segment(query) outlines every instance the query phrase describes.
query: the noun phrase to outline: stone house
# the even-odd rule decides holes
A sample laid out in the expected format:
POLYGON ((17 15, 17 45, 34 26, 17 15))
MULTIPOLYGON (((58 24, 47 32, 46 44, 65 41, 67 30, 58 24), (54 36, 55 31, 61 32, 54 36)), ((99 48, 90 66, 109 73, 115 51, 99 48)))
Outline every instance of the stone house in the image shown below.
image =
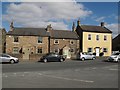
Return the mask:
POLYGON ((5 53, 5 50, 6 46, 5 48, 6 40, 6 30, 3 28, 1 28, 0 31, 0 53, 5 53))
POLYGON ((51 26, 49 25, 48 24, 47 28, 29 28, 19 27, 21 28, 15 27, 13 25, 13 21, 10 26, 10 31, 7 32, 6 37, 6 53, 11 54, 23 60, 37 60, 43 55, 47 53, 53 52, 65 55, 67 55, 67 59, 68 58, 74 57, 79 49, 79 40, 77 34, 74 32, 66 30, 53 30, 51 26))
POLYGON ((96 53, 96 57, 97 56, 101 55, 99 54, 103 52, 104 54, 104 56, 110 56, 112 52, 112 31, 111 31, 107 28, 105 27, 104 22, 103 23, 102 21, 100 26, 86 25, 82 25, 80 24, 80 20, 78 20, 77 23, 76 31, 79 36, 80 44, 80 51, 83 52, 87 52, 96 53))

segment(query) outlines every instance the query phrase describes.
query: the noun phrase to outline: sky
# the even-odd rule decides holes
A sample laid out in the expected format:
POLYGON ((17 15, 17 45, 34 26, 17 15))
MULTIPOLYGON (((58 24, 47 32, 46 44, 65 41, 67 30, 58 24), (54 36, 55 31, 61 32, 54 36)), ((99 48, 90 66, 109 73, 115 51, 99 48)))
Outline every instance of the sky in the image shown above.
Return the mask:
POLYGON ((80 19, 81 25, 96 25, 100 26, 101 21, 102 22, 105 22, 105 26, 113 32, 113 37, 115 37, 118 33, 118 3, 116 2, 78 2, 75 0, 68 0, 73 2, 2 2, 2 27, 9 31, 10 22, 13 21, 14 23, 14 27, 47 27, 47 25, 51 24, 53 29, 64 30, 72 30, 72 24, 74 21, 77 26, 77 20, 80 19))

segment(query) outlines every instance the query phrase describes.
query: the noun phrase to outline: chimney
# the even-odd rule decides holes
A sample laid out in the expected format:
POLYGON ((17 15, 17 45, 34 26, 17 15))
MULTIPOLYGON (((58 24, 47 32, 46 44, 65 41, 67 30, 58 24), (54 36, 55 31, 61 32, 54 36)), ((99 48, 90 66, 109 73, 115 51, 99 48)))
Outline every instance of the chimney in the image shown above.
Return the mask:
POLYGON ((101 22, 101 27, 105 27, 105 23, 103 22, 101 22))
POLYGON ((50 23, 48 26, 47 24, 47 31, 48 33, 51 29, 52 31, 52 27, 50 23))
POLYGON ((10 23, 10 31, 13 31, 14 30, 13 21, 10 23))
POLYGON ((76 22, 73 22, 72 31, 75 31, 76 30, 75 23, 76 22))
POLYGON ((77 24, 77 26, 80 26, 80 19, 78 19, 77 24))

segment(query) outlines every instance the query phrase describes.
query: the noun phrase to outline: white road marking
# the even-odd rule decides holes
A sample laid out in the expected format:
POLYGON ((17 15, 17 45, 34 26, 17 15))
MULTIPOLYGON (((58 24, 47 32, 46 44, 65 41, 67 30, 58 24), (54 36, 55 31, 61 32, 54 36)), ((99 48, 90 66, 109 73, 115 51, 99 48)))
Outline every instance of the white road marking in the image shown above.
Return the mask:
POLYGON ((52 78, 62 79, 66 80, 77 81, 89 83, 93 83, 95 81, 85 80, 73 79, 69 78, 61 77, 50 75, 46 75, 41 73, 37 73, 40 75, 52 78))

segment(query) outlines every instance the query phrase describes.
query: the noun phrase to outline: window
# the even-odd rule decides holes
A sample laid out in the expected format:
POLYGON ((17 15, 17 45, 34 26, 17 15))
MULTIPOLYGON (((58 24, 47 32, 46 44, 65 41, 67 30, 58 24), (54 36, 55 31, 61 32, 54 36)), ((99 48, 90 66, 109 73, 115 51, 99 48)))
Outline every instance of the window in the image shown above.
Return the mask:
POLYGON ((72 49, 71 47, 70 52, 73 53, 74 51, 73 47, 72 49))
POLYGON ((14 42, 20 42, 18 40, 18 36, 14 36, 14 42))
POLYGON ((43 38, 42 37, 38 37, 38 43, 42 43, 43 42, 43 38))
POLYGON ((88 40, 91 40, 91 34, 88 34, 88 40))
POLYGON ((74 41, 72 40, 71 39, 70 44, 74 44, 74 41))
POLYGON ((38 48, 37 53, 42 53, 42 48, 38 48))
POLYGON ((104 41, 106 41, 107 40, 107 36, 105 34, 104 36, 104 41))
POLYGON ((107 48, 103 48, 103 52, 108 52, 108 49, 107 48))
POLYGON ((88 52, 92 52, 92 48, 88 48, 88 52))
POLYGON ((18 47, 14 47, 13 49, 13 53, 19 53, 19 48, 18 47))
POLYGON ((98 42, 99 38, 99 35, 96 35, 96 39, 98 42))
POLYGON ((59 44, 59 40, 57 39, 55 39, 54 42, 54 44, 59 44))
POLYGON ((59 49, 55 49, 54 51, 55 53, 59 53, 59 49))

